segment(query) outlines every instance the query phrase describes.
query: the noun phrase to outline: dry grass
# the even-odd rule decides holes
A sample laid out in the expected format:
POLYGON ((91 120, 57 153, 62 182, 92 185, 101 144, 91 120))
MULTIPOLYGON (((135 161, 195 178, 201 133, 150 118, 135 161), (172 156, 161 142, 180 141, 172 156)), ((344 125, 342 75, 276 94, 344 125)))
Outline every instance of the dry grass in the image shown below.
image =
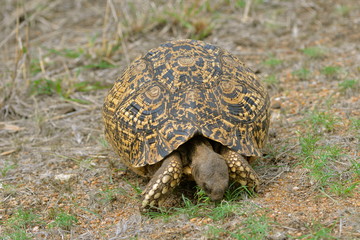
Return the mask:
POLYGON ((176 1, 107 0, 103 1, 1 0, 0 47, 0 239, 147 239, 151 238, 170 239, 231 239, 252 238, 285 239, 290 238, 321 239, 354 239, 360 237, 359 195, 360 169, 359 141, 360 91, 358 45, 360 8, 355 0, 307 1, 216 0, 176 1), (265 181, 259 196, 231 199, 219 206, 193 196, 195 191, 184 186, 174 193, 169 201, 176 209, 153 218, 139 214, 138 194, 147 182, 126 169, 104 140, 101 109, 104 96, 121 71, 132 59, 164 41, 179 38, 193 38, 206 40, 229 50, 242 59, 263 79, 272 97, 272 125, 266 157, 255 167, 265 181), (181 201, 182 192, 188 201, 181 201))

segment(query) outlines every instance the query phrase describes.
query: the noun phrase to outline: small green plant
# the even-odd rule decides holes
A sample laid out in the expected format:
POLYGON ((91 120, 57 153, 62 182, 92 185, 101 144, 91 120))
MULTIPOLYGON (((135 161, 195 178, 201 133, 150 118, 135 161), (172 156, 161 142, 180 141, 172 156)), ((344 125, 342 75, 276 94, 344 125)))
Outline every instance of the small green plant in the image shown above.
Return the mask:
POLYGON ((326 55, 326 51, 323 48, 319 47, 308 47, 303 49, 302 50, 303 54, 304 54, 309 57, 315 59, 324 57, 326 55))
POLYGON ((83 82, 78 82, 74 84, 73 89, 74 92, 87 92, 99 90, 106 89, 110 88, 111 86, 101 83, 103 82, 97 81, 93 82, 85 81, 81 81, 83 82))
POLYGON ((240 230, 239 233, 233 235, 236 237, 236 239, 265 239, 268 234, 269 230, 269 220, 265 214, 261 214, 263 215, 248 215, 244 221, 245 225, 245 226, 244 230, 240 230))
POLYGON ((120 188, 113 188, 115 189, 107 188, 106 190, 102 191, 99 192, 99 196, 100 202, 105 203, 111 203, 115 201, 116 201, 118 193, 119 194, 126 196, 128 196, 128 195, 127 191, 123 188, 119 187, 120 188))
POLYGON ((345 91, 349 89, 349 90, 357 88, 358 86, 359 81, 354 79, 349 79, 345 80, 339 83, 338 85, 341 91, 345 91))
POLYGON ((62 211, 58 211, 60 212, 52 213, 55 215, 54 219, 55 220, 48 225, 51 228, 57 227, 66 230, 70 230, 72 226, 76 224, 78 221, 76 217, 72 215, 62 211))
POLYGON ((142 191, 138 182, 137 182, 134 184, 130 183, 127 179, 124 178, 123 180, 128 184, 130 185, 137 195, 141 195, 142 191))
POLYGON ((314 154, 317 149, 317 144, 320 139, 320 137, 314 134, 308 133, 303 136, 301 136, 299 140, 301 149, 301 153, 305 158, 311 158, 314 154))
POLYGON ((241 8, 245 8, 246 4, 246 0, 237 0, 236 3, 236 7, 241 8))
POLYGON ((328 227, 323 225, 324 224, 315 223, 308 227, 308 228, 311 233, 298 237, 300 239, 306 239, 317 240, 328 239, 328 240, 335 239, 339 239, 331 234, 333 227, 334 229, 335 224, 332 224, 334 225, 328 227))
POLYGON ((277 85, 279 82, 278 77, 277 79, 276 75, 272 74, 270 75, 269 75, 263 80, 266 84, 271 85, 277 85))
POLYGON ((208 231, 207 230, 206 234, 209 239, 221 239, 228 235, 229 233, 229 231, 220 227, 215 226, 211 225, 210 224, 208 231))
POLYGON ((356 130, 360 130, 360 119, 358 118, 352 118, 350 119, 351 121, 351 128, 356 130))
POLYGON ((40 78, 42 79, 38 79, 31 82, 30 87, 30 93, 34 95, 50 95, 57 94, 61 95, 63 94, 63 90, 61 85, 61 81, 60 79, 54 80, 47 79, 45 78, 40 78))
POLYGON ((341 71, 341 67, 337 66, 327 66, 321 69, 321 73, 329 77, 333 77, 337 75, 341 71))
POLYGON ((3 183, 5 184, 2 184, 2 187, 1 191, 4 196, 16 196, 18 192, 17 187, 17 185, 7 184, 3 183))
POLYGON ((202 203, 209 204, 211 201, 210 197, 205 193, 205 191, 198 186, 196 186, 195 199, 196 199, 198 203, 202 203))
POLYGON ((217 14, 214 14, 215 10, 217 6, 210 4, 210 1, 196 2, 188 1, 180 1, 174 9, 174 7, 166 9, 157 19, 158 22, 163 24, 169 23, 173 26, 177 27, 186 32, 190 39, 195 39, 202 40, 212 34, 214 26, 214 20, 217 18, 217 14))
MULTIPOLYGON (((27 228, 32 227, 37 225, 41 225, 44 223, 40 220, 40 216, 35 214, 30 210, 28 210, 18 209, 17 212, 12 215, 4 224, 5 230, 4 239, 21 240, 30 239, 29 235, 26 231, 27 228)), ((1 234, 0 237, 2 237, 1 234)))
POLYGON ((293 71, 292 74, 295 77, 301 80, 306 80, 308 79, 310 75, 310 71, 309 70, 305 68, 301 68, 301 69, 293 71))
POLYGON ((102 69, 113 68, 117 67, 117 66, 113 64, 103 60, 102 60, 97 63, 88 64, 83 66, 82 67, 82 68, 87 69, 102 69))
POLYGON ((269 57, 268 59, 263 62, 263 64, 269 66, 273 68, 282 64, 283 61, 275 57, 269 57))
POLYGON ((352 161, 352 165, 351 170, 353 171, 355 179, 359 179, 360 181, 359 177, 360 179, 360 162, 354 161, 352 161))
POLYGON ((348 196, 352 194, 359 182, 356 175, 356 167, 354 164, 352 168, 345 170, 340 169, 336 163, 336 162, 341 161, 345 155, 344 149, 341 145, 323 144, 326 134, 319 130, 324 129, 328 132, 333 131, 338 120, 338 118, 333 116, 333 115, 322 112, 314 111, 304 120, 305 124, 312 126, 306 129, 305 133, 299 135, 300 151, 300 155, 302 158, 301 165, 305 168, 309 170, 308 175, 316 185, 317 188, 326 195, 330 193, 339 196, 348 196))
POLYGON ((30 64, 30 72, 32 76, 34 76, 38 73, 41 72, 41 68, 39 60, 33 59, 31 59, 30 64))
POLYGON ((360 182, 344 181, 344 180, 340 182, 333 182, 329 187, 329 191, 333 193, 338 196, 350 196, 352 195, 354 190, 360 183, 360 182))
POLYGON ((49 95, 47 96, 57 95, 62 98, 69 101, 77 102, 83 104, 87 104, 91 103, 85 100, 70 97, 72 93, 79 92, 86 92, 109 88, 109 86, 97 81, 95 82, 90 82, 86 81, 82 82, 78 82, 70 85, 65 88, 62 80, 60 79, 53 80, 43 78, 32 81, 30 85, 30 94, 37 96, 40 95, 49 95))
POLYGON ((53 49, 48 49, 49 53, 52 53, 61 56, 69 58, 71 58, 75 59, 81 57, 83 54, 84 56, 84 50, 80 48, 76 50, 70 49, 63 49, 59 50, 53 49))
POLYGON ((233 215, 241 208, 240 204, 236 203, 231 203, 226 201, 222 201, 214 208, 211 211, 208 215, 209 217, 215 221, 223 220, 224 219, 233 215))
POLYGON ((320 139, 319 136, 313 135, 308 135, 300 138, 301 154, 303 156, 302 165, 309 170, 309 175, 315 182, 320 189, 327 191, 334 194, 338 196, 347 196, 351 195, 354 190, 359 183, 358 181, 355 181, 355 176, 351 177, 347 180, 341 177, 342 173, 335 168, 334 162, 338 160, 343 154, 343 149, 336 145, 327 145, 325 146, 317 143, 320 139))
POLYGON ((109 147, 109 143, 107 141, 104 137, 100 137, 96 140, 98 140, 98 144, 99 142, 101 146, 105 148, 108 148, 109 147))
POLYGON ((16 166, 16 164, 10 163, 7 161, 6 160, 4 165, 0 170, 2 177, 5 177, 10 170, 15 168, 16 166))
POLYGON ((26 240, 31 239, 31 238, 28 233, 24 230, 20 229, 21 230, 13 231, 15 232, 8 233, 2 236, 1 234, 0 237, 0 238, 6 240, 4 239, 15 240, 26 240))
POLYGON ((336 12, 342 16, 344 17, 349 15, 351 8, 347 5, 337 5, 336 8, 336 12))
POLYGON ((317 132, 321 133, 322 130, 325 130, 326 132, 330 132, 334 131, 335 127, 336 124, 339 123, 339 118, 335 116, 332 114, 324 112, 315 111, 311 113, 309 117, 309 122, 314 130, 317 130, 317 132), (319 128, 320 126, 320 130, 319 128))
POLYGON ((227 230, 220 227, 211 226, 207 232, 207 236, 211 239, 215 239, 222 238, 224 239, 228 237, 232 239, 250 239, 259 240, 266 239, 269 233, 270 229, 270 222, 268 218, 265 214, 258 214, 254 213, 248 214, 244 213, 246 216, 242 222, 240 228, 236 228, 232 230, 227 230))
POLYGON ((248 195, 252 196, 254 193, 251 191, 245 186, 239 186, 239 184, 234 182, 232 183, 231 183, 227 190, 225 192, 224 196, 224 200, 229 201, 227 202, 232 202, 243 198, 243 196, 248 195))
POLYGON ((310 169, 309 174, 313 180, 317 183, 320 188, 327 187, 332 185, 332 183, 336 182, 340 174, 331 167, 332 163, 342 155, 342 148, 336 145, 332 146, 324 146, 319 143, 320 137, 316 135, 308 133, 307 135, 301 136, 299 140, 301 149, 301 156, 303 157, 302 164, 305 168, 310 169))
POLYGON ((184 205, 183 207, 178 208, 174 208, 176 214, 184 214, 189 216, 189 218, 199 217, 201 216, 205 216, 205 212, 209 211, 208 210, 208 204, 206 203, 201 203, 195 204, 188 198, 183 195, 182 198, 184 205))

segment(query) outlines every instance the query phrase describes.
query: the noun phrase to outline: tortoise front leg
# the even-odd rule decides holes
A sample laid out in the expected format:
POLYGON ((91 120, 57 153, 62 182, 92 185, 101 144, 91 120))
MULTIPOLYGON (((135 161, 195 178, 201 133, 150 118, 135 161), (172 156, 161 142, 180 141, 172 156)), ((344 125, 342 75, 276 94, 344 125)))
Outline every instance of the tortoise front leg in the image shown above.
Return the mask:
POLYGON ((163 160, 161 166, 155 173, 142 194, 144 197, 142 203, 142 208, 144 209, 148 207, 155 207, 160 206, 163 200, 165 195, 173 190, 180 182, 182 174, 182 167, 183 169, 181 158, 179 152, 173 152, 163 160))
POLYGON ((226 162, 228 166, 229 170, 229 177, 233 180, 239 183, 244 186, 246 186, 253 187, 256 192, 258 189, 258 185, 260 184, 260 180, 257 174, 253 169, 248 162, 243 156, 232 150, 227 147, 223 146, 221 149, 220 154, 222 155, 226 162))

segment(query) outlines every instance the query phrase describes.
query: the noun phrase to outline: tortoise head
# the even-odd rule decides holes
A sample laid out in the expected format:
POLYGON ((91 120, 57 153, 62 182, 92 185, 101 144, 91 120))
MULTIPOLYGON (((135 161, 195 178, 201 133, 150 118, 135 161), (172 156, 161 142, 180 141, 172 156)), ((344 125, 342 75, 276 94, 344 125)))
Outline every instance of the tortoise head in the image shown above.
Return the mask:
POLYGON ((198 186, 203 189, 206 193, 213 201, 217 201, 222 199, 225 192, 228 187, 229 182, 229 178, 228 167, 225 161, 222 156, 214 152, 212 148, 206 144, 196 142, 190 155, 191 161, 192 174, 198 186))

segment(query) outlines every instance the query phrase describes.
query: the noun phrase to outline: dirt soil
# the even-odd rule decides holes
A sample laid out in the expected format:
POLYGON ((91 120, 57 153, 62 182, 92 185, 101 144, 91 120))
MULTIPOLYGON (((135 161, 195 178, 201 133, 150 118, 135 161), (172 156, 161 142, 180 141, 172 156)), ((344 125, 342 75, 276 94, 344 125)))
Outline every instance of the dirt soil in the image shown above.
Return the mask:
MULTIPOLYGON (((24 1, 0 0, 0 71, 0 239, 27 239, 14 237, 13 232, 22 231, 31 239, 236 239, 230 232, 243 227, 243 221, 254 212, 266 214, 268 228, 264 239, 360 239, 360 152, 359 141, 360 93, 359 89, 360 61, 360 4, 355 0, 258 1, 195 1, 188 5, 181 1, 134 1, 112 0, 106 1, 34 0, 24 1), (104 139, 101 107, 108 90, 129 62, 141 54, 165 41, 182 38, 199 38, 224 48, 236 55, 256 72, 269 91, 272 111, 269 141, 262 157, 255 167, 263 181, 258 194, 238 199, 247 214, 237 217, 230 215, 219 221, 205 216, 178 215, 154 218, 139 212, 139 190, 144 188, 148 180, 137 176, 123 165, 104 139), (320 146, 340 146, 342 155, 331 162, 331 168, 339 175, 328 179, 336 179, 339 188, 352 185, 349 192, 337 194, 329 190, 333 185, 325 182, 322 186, 312 174, 315 170, 305 167, 304 143, 300 140, 314 132, 320 136, 320 146), (14 221, 20 210, 29 211, 39 217, 38 222, 26 223, 17 229, 14 221), (317 112, 336 120, 332 125, 325 125, 314 120, 317 112), (61 212, 77 218, 72 224, 62 224, 58 217, 61 212), (209 234, 210 226, 226 229, 222 234, 209 234), (256 206, 258 210, 246 210, 246 206, 256 206)), ((182 186, 170 196, 173 206, 180 208, 184 206, 180 196, 185 190, 192 201, 195 190, 182 186)))

